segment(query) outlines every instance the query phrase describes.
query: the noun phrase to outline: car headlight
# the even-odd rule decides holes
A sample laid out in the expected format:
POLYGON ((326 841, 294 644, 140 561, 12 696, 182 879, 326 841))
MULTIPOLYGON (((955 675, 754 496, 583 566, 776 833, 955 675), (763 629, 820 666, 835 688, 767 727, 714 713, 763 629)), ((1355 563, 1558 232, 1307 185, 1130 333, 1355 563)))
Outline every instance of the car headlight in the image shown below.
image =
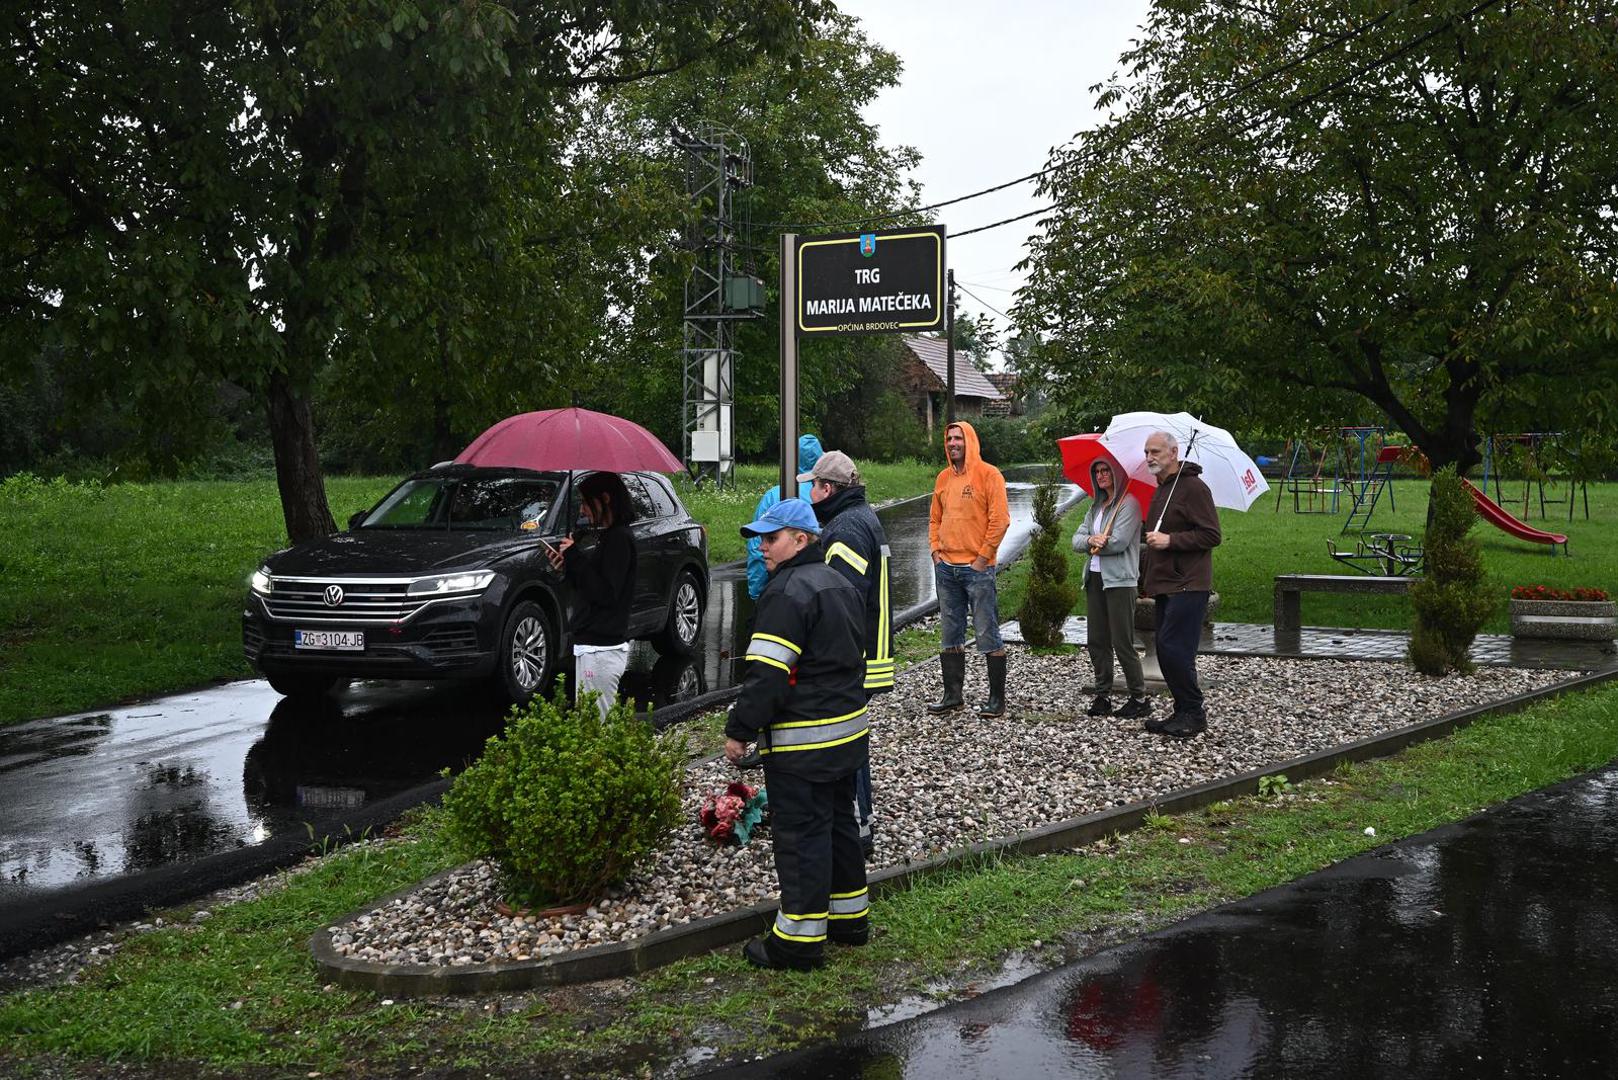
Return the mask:
POLYGON ((270 595, 273 591, 273 579, 266 567, 261 567, 250 576, 250 587, 252 591, 260 595, 270 595))
POLYGON ((418 579, 410 584, 407 591, 410 596, 437 596, 478 593, 486 589, 492 582, 496 575, 494 571, 479 571, 466 573, 443 575, 418 579))

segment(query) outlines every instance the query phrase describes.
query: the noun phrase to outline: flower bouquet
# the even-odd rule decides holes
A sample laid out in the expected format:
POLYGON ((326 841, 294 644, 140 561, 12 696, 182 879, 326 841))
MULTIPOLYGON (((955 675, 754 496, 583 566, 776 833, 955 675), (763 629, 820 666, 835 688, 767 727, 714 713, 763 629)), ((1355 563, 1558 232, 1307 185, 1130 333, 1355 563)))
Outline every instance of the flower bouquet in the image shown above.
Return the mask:
POLYGON ((767 791, 739 781, 733 781, 724 790, 711 793, 705 797, 698 813, 699 822, 705 835, 720 843, 747 844, 753 830, 762 819, 768 804, 767 791))

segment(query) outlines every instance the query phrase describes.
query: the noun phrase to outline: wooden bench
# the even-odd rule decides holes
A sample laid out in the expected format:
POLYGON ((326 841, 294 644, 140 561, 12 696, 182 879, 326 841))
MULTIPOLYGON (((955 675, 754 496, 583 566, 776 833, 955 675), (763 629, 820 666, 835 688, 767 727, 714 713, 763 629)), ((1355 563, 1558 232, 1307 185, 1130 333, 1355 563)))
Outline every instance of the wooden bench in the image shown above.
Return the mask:
POLYGON ((1340 575, 1326 574, 1282 574, 1275 576, 1274 591, 1274 622, 1276 631, 1296 631, 1301 629, 1300 598, 1303 592, 1318 592, 1378 594, 1405 594, 1414 580, 1420 580, 1407 576, 1384 576, 1361 574, 1340 575))

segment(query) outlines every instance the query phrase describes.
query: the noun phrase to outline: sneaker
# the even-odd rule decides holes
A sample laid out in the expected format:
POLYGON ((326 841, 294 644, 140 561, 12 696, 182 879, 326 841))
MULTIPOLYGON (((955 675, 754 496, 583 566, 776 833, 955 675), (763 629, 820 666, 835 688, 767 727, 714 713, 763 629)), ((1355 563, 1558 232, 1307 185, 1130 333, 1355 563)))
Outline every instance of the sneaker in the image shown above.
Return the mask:
POLYGON ((1113 708, 1110 698, 1104 694, 1097 694, 1087 711, 1087 715, 1094 717, 1106 716, 1112 714, 1113 708))
POLYGON ((811 956, 789 958, 772 952, 763 937, 749 940, 742 950, 745 960, 752 966, 774 970, 786 970, 809 971, 824 966, 825 960, 823 956, 811 956))
POLYGON ((1113 714, 1119 719, 1138 719, 1150 716, 1152 711, 1151 703, 1145 698, 1133 696, 1113 714))
POLYGON ((1189 739, 1206 730, 1206 719, 1204 713, 1184 713, 1176 712, 1161 729, 1162 733, 1178 739, 1189 739))
POLYGON ((1168 717, 1148 716, 1144 721, 1143 727, 1145 731, 1155 734, 1163 734, 1168 723, 1173 717, 1168 717))

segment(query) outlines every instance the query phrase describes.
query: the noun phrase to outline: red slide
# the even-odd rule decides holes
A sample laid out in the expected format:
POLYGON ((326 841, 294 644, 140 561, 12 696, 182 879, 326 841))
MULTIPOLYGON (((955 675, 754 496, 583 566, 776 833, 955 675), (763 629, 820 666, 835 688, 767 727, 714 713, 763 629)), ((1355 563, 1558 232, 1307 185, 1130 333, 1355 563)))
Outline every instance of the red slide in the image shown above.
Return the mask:
POLYGON ((1568 540, 1567 535, 1547 532, 1533 527, 1509 513, 1469 481, 1462 477, 1462 483, 1473 499, 1480 516, 1497 528, 1516 538, 1537 543, 1563 546, 1565 551, 1568 540))

